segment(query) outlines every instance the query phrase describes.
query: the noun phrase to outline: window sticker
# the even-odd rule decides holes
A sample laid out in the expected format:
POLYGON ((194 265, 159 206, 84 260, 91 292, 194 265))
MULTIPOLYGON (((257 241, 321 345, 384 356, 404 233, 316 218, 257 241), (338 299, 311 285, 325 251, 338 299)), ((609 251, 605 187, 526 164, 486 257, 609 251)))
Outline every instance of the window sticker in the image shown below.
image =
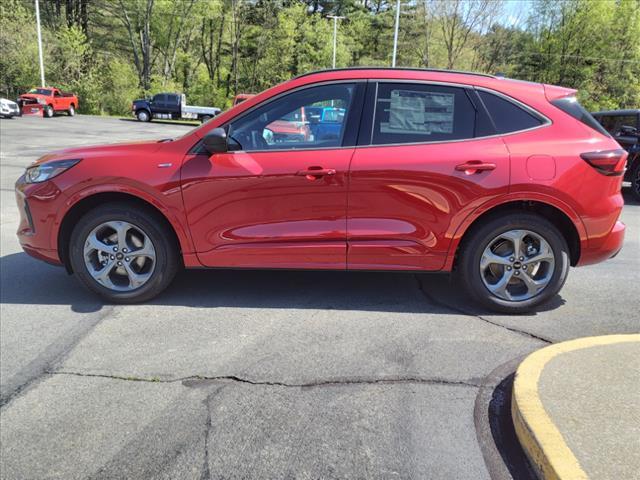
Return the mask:
POLYGON ((455 94, 451 93, 427 92, 404 90, 391 90, 390 99, 380 99, 379 103, 389 103, 389 108, 384 111, 389 113, 389 121, 380 123, 380 132, 392 134, 422 134, 429 135, 433 133, 453 133, 454 109, 455 94))

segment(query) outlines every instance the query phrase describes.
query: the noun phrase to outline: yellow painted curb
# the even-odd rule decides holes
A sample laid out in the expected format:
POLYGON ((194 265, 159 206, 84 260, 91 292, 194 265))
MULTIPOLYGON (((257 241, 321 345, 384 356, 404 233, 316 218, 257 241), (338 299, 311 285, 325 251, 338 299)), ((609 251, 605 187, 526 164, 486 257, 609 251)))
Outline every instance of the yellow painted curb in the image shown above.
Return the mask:
POLYGON ((562 435, 547 413, 538 394, 538 383, 543 370, 547 363, 560 354, 591 347, 628 342, 640 342, 640 334, 630 334, 628 335, 614 335, 582 338, 552 345, 541 349, 528 356, 520 365, 516 371, 513 389, 511 411, 516 433, 519 440, 539 476, 545 480, 581 480, 589 478, 566 443, 562 435))

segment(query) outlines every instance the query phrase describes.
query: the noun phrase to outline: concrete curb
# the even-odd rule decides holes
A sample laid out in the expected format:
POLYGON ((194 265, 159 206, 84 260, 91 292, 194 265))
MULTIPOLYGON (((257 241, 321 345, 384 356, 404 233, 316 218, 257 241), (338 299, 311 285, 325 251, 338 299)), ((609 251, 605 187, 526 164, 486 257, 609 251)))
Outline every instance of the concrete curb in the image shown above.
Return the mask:
POLYGON ((561 433, 547 413, 538 393, 538 383, 544 367, 555 357, 564 353, 595 346, 632 342, 640 342, 640 334, 631 334, 627 335, 614 335, 582 338, 552 345, 541 349, 528 356, 517 369, 514 382, 511 409, 511 413, 517 437, 539 477, 545 480, 580 480, 588 478, 574 454, 567 445, 561 433))

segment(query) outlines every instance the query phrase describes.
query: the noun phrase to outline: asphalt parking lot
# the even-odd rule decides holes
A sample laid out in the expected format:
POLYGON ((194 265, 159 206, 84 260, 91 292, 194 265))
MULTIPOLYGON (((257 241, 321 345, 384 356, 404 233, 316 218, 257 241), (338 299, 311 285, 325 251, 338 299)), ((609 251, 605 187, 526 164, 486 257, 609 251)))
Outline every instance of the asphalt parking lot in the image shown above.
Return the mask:
POLYGON ((50 150, 70 146, 182 135, 192 127, 85 116, 0 120, 1 256, 0 353, 0 475, 6 479, 79 478, 454 478, 458 479, 507 478, 518 472, 518 458, 499 419, 500 385, 521 357, 548 344, 583 336, 639 332, 638 289, 640 282, 640 206, 627 195, 623 218, 628 227, 625 247, 617 257, 600 265, 573 269, 561 294, 536 313, 514 317, 478 311, 441 275, 322 272, 194 271, 181 272, 170 289, 148 304, 129 306, 105 305, 61 269, 33 260, 21 251, 15 236, 18 221, 12 184, 28 164, 50 150))

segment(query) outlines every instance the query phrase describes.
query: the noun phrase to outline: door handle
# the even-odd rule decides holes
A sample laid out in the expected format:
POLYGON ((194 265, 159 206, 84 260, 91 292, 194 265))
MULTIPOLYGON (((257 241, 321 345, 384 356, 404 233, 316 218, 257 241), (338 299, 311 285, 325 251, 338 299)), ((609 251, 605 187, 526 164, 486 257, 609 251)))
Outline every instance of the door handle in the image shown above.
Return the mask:
POLYGON ((305 176, 309 180, 317 180, 325 176, 331 176, 336 174, 336 169, 325 169, 321 167, 310 167, 305 170, 301 170, 296 173, 296 175, 301 176, 305 176))
POLYGON ((456 171, 463 171, 465 174, 470 175, 486 171, 494 170, 498 166, 494 163, 487 163, 479 161, 470 161, 465 163, 454 166, 456 171))

